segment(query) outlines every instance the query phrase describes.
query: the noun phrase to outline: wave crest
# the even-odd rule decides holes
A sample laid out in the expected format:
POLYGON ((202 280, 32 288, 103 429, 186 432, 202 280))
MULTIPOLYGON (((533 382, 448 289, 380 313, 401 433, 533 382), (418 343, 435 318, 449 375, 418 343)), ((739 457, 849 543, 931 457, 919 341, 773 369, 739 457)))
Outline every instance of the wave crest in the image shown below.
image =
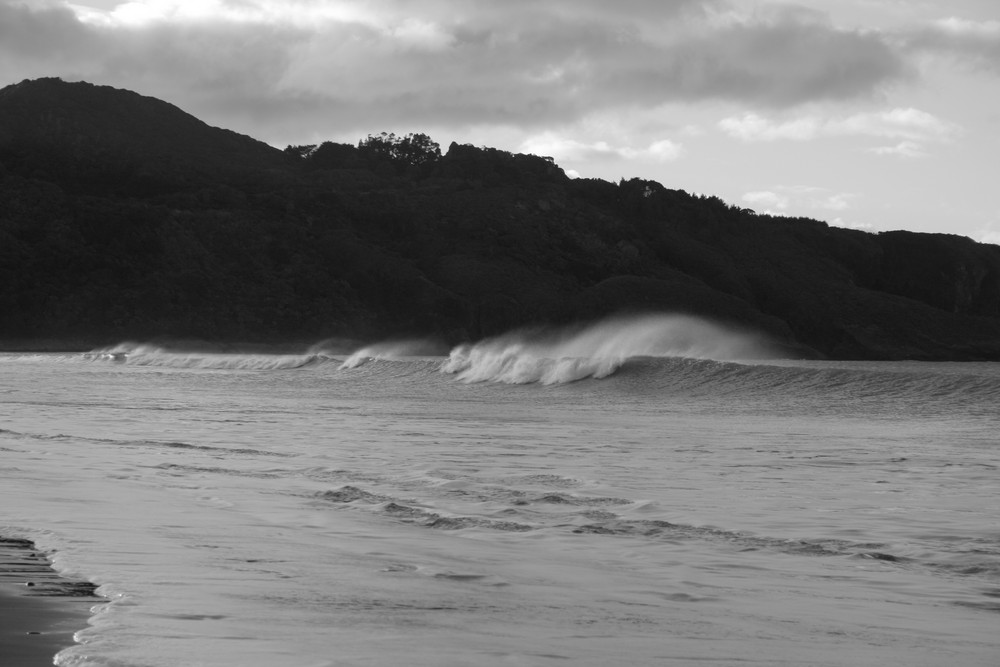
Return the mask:
POLYGON ((699 318, 676 315, 651 315, 638 317, 610 319, 582 328, 511 334, 473 344, 455 347, 441 367, 442 372, 456 375, 460 380, 471 383, 482 382, 561 384, 588 378, 604 378, 617 371, 626 360, 636 357, 678 357, 721 360, 760 358, 767 355, 766 345, 756 336, 732 330, 699 318))
POLYGON ((436 342, 426 340, 414 339, 410 340, 389 341, 370 345, 361 348, 352 353, 340 366, 340 370, 356 368, 367 362, 375 360, 399 360, 409 357, 430 356, 442 354, 443 350, 436 342))

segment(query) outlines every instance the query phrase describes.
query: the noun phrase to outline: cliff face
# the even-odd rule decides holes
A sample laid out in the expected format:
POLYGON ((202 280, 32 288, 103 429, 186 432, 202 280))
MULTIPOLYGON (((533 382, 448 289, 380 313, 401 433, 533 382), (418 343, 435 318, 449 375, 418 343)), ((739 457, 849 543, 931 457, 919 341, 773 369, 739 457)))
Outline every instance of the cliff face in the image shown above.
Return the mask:
POLYGON ((372 138, 357 147, 330 143, 281 151, 229 131, 212 128, 164 102, 105 87, 40 80, 0 89, 0 339, 111 340, 125 338, 176 337, 248 341, 311 340, 331 336, 433 335, 451 342, 497 334, 518 326, 587 320, 622 312, 663 311, 703 315, 768 334, 791 355, 822 355, 841 358, 1000 359, 1000 248, 953 236, 895 232, 879 234, 832 228, 816 220, 771 218, 647 181, 571 180, 550 159, 454 144, 443 154, 426 136, 372 138))

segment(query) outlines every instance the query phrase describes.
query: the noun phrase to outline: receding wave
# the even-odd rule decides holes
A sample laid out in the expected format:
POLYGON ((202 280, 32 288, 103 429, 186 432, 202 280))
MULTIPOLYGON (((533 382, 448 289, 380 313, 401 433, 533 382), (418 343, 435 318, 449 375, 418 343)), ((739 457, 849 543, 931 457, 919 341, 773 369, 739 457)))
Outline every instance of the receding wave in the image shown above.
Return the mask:
POLYGON ((465 509, 449 512, 439 507, 446 497, 437 498, 433 511, 417 499, 404 500, 351 485, 317 493, 314 498, 335 507, 365 511, 387 519, 438 530, 482 529, 507 532, 552 531, 583 535, 638 539, 650 542, 704 541, 725 544, 738 551, 769 551, 802 558, 848 558, 860 561, 877 561, 888 567, 924 568, 954 576, 969 577, 989 582, 996 580, 998 570, 995 558, 995 546, 961 550, 951 562, 941 563, 941 554, 913 554, 904 546, 881 542, 857 542, 843 539, 816 537, 800 539, 763 535, 705 525, 693 525, 658 519, 640 519, 619 514, 607 508, 618 506, 636 506, 635 502, 627 499, 588 497, 555 492, 539 495, 528 495, 512 488, 503 493, 494 488, 489 494, 461 494, 463 502, 478 501, 465 509), (891 553, 899 548, 905 553, 891 553), (468 513, 474 506, 476 514, 468 513))
POLYGON ((211 453, 262 456, 289 457, 289 454, 250 448, 232 448, 220 446, 202 445, 173 441, 142 440, 102 438, 97 438, 59 433, 55 434, 41 434, 0 429, 0 436, 21 440, 50 441, 67 441, 135 448, 164 449, 186 450, 211 453))
POLYGON ((333 503, 349 505, 359 502, 373 506, 376 512, 392 519, 429 528, 448 530, 460 530, 470 528, 482 528, 506 532, 526 532, 536 529, 533 525, 521 522, 494 519, 480 516, 456 515, 448 515, 426 509, 413 503, 407 504, 384 495, 372 493, 353 486, 345 486, 340 489, 323 492, 316 496, 322 500, 333 503))
POLYGON ((609 319, 583 328, 538 331, 509 334, 475 344, 456 347, 441 368, 443 372, 453 374, 465 382, 499 382, 513 384, 541 383, 552 384, 571 382, 586 378, 604 378, 617 371, 627 360, 638 357, 676 357, 723 360, 756 359, 769 356, 766 343, 758 336, 729 329, 698 318, 676 315, 650 315, 637 317, 609 319))

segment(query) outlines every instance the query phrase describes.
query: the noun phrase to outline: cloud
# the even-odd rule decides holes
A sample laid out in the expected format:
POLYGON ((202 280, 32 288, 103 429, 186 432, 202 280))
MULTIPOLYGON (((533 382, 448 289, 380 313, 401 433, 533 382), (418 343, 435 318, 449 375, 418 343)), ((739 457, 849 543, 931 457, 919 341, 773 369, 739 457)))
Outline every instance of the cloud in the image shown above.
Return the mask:
POLYGON ((746 192, 741 198, 744 203, 761 213, 782 216, 817 215, 824 216, 849 210, 858 195, 853 193, 835 192, 825 188, 813 186, 786 186, 782 185, 766 190, 746 192))
POLYGON ((748 113, 741 117, 729 117, 719 122, 718 127, 732 137, 748 142, 763 141, 773 141, 782 139, 802 141, 816 139, 823 131, 823 121, 815 117, 806 117, 778 123, 753 113, 748 113))
POLYGON ((655 160, 662 161, 671 161, 679 158, 683 153, 683 146, 670 140, 665 139, 653 143, 639 153, 646 155, 655 160))
POLYGON ((747 142, 765 142, 782 140, 809 141, 821 138, 858 136, 900 140, 896 145, 873 148, 869 151, 878 155, 894 155, 906 157, 919 157, 927 154, 923 144, 930 142, 949 142, 961 134, 962 127, 915 108, 898 108, 885 111, 861 113, 839 118, 825 118, 813 115, 782 121, 775 121, 753 113, 747 113, 742 116, 725 118, 718 123, 719 129, 734 138, 747 142))
POLYGON ((842 218, 838 217, 831 220, 827 220, 828 223, 833 226, 857 230, 868 231, 874 229, 874 225, 868 222, 845 220, 842 218))
POLYGON ((835 134, 851 134, 884 137, 916 139, 948 140, 961 133, 961 129, 958 125, 938 118, 932 114, 913 108, 897 108, 885 112, 856 114, 841 120, 834 120, 829 123, 828 130, 835 134))
POLYGON ((289 51, 283 46, 302 34, 287 26, 254 25, 250 30, 236 24, 209 21, 175 22, 156 20, 138 28, 83 22, 69 7, 44 4, 40 7, 0 0, 0 76, 10 82, 40 76, 59 76, 69 79, 83 79, 125 87, 161 96, 173 102, 197 105, 199 99, 234 99, 245 101, 255 95, 269 96, 290 62, 289 51))
POLYGON ((1000 245, 1000 209, 997 209, 988 217, 992 218, 974 232, 973 238, 981 243, 987 243, 996 245, 1000 245))
POLYGON ((0 0, 0 53, 4 57, 0 62, 0 70, 14 70, 13 63, 33 69, 64 65, 78 58, 93 59, 101 57, 98 35, 82 26, 73 12, 67 7, 43 4, 30 7, 26 4, 0 0))
POLYGON ((519 150, 529 153, 554 157, 558 160, 580 161, 598 158, 608 159, 645 160, 660 162, 674 161, 683 155, 683 146, 668 139, 659 140, 640 148, 629 146, 613 146, 606 141, 586 142, 570 138, 551 132, 546 132, 529 138, 522 143, 519 150))
POLYGON ((851 206, 850 201, 857 196, 851 193, 839 193, 828 196, 824 199, 820 200, 819 207, 827 210, 836 211, 848 210, 851 206))
POLYGON ((376 24, 378 19, 370 7, 366 8, 365 3, 345 1, 333 2, 326 0, 211 0, 121 0, 110 10, 102 12, 95 9, 70 4, 82 21, 95 25, 126 28, 145 27, 157 23, 195 23, 208 21, 222 23, 265 23, 290 25, 306 27, 332 21, 376 24))
POLYGON ((1000 76, 1000 21, 973 21, 952 16, 903 35, 902 39, 907 48, 918 52, 952 58, 973 68, 1000 76))
POLYGON ((884 146, 868 149, 870 152, 880 156, 896 156, 906 158, 915 158, 926 157, 928 154, 922 145, 913 141, 905 140, 893 146, 884 146))
POLYGON ((980 231, 976 240, 981 243, 1000 245, 1000 230, 995 230, 989 229, 980 231))
POLYGON ((878 33, 838 29, 826 23, 803 19, 800 13, 786 13, 768 17, 737 21, 702 32, 698 32, 663 49, 663 57, 648 81, 676 89, 681 97, 752 102, 767 106, 784 107, 821 100, 868 98, 878 93, 887 85, 910 77, 908 66, 878 33))
MULTIPOLYGON (((822 13, 776 6, 747 15, 738 3, 725 0, 622 0, 613 4, 597 0, 525 0, 452 2, 444 0, 200 0, 132 0, 109 12, 74 10, 67 4, 29 5, 11 0, 0 0, 0 75, 12 81, 28 76, 59 75, 129 88, 168 99, 196 113, 231 115, 283 137, 303 126, 349 131, 450 124, 539 127, 576 122, 596 111, 722 100, 778 109, 816 100, 867 99, 911 74, 903 57, 881 33, 837 28, 822 13)), ((673 149, 665 144, 652 152, 670 156, 673 149)))
POLYGON ((791 203, 790 197, 770 191, 756 191, 745 193, 742 197, 742 201, 753 207, 763 207, 766 213, 782 212, 787 211, 791 203))

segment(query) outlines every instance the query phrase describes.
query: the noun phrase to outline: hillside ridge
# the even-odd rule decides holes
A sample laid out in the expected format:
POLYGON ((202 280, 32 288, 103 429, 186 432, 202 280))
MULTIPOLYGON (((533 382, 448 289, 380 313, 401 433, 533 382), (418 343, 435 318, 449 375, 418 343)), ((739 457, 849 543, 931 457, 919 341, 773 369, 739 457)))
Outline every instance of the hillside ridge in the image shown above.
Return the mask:
POLYGON ((620 313, 675 312, 701 316, 765 334, 788 356, 883 359, 1000 359, 1000 247, 957 236, 899 231, 876 234, 839 228, 812 219, 772 217, 639 178, 615 182, 570 178, 549 158, 453 143, 444 151, 427 135, 372 134, 357 145, 328 142, 279 150, 233 131, 211 127, 167 102, 104 86, 41 78, 0 89, 0 346, 29 346, 43 340, 74 346, 122 340, 194 339, 216 343, 312 341, 334 336, 364 339, 426 335, 450 344, 492 336, 518 327, 585 322, 620 313))

